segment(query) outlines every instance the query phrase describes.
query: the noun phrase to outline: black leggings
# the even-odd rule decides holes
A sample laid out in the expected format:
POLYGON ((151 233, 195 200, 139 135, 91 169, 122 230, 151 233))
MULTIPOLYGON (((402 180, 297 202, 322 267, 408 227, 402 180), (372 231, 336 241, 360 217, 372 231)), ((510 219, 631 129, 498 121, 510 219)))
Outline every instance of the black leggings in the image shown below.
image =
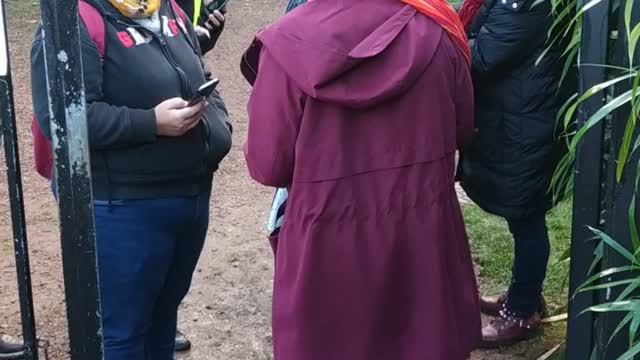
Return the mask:
POLYGON ((507 305, 508 310, 522 317, 529 317, 536 312, 542 293, 550 251, 550 247, 548 231, 546 224, 546 214, 543 213, 520 219, 507 219, 510 230, 514 238, 515 251, 512 272, 512 278, 507 305))

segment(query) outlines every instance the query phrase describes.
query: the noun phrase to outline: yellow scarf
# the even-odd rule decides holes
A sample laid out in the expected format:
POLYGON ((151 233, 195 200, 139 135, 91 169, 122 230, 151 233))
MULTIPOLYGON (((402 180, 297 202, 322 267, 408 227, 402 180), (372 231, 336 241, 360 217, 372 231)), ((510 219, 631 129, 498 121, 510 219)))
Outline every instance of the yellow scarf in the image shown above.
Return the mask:
POLYGON ((148 17, 156 11, 160 6, 160 0, 108 0, 116 9, 126 17, 135 19, 148 17))

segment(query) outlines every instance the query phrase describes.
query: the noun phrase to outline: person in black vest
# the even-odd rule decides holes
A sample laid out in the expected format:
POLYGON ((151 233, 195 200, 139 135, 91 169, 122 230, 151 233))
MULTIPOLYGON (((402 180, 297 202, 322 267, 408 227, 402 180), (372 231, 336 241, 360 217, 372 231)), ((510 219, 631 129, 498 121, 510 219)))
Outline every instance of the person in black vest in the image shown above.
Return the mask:
POLYGON ((539 331, 545 307, 542 293, 550 251, 549 237, 546 225, 546 214, 553 206, 550 190, 550 180, 564 149, 557 137, 556 115, 567 98, 559 88, 563 65, 558 47, 553 47, 537 66, 537 61, 547 46, 547 32, 553 21, 547 0, 533 7, 534 0, 465 0, 459 14, 466 26, 472 53, 472 73, 475 87, 476 129, 474 143, 462 154, 458 175, 468 196, 485 211, 506 219, 515 242, 512 282, 508 292, 498 297, 481 299, 482 312, 497 318, 483 329, 483 347, 490 348, 508 345, 533 336, 539 331))
POLYGON ((24 359, 24 347, 22 343, 18 342, 7 336, 0 336, 0 360, 19 360, 24 359))
MULTIPOLYGON (((205 99, 197 99, 198 88, 213 77, 204 67, 202 47, 193 27, 172 0, 84 0, 104 18, 106 52, 101 57, 84 24, 80 23, 80 34, 91 167, 98 268, 99 272, 104 346, 104 360, 173 360, 178 307, 190 288, 193 273, 203 247, 209 224, 211 190, 214 173, 231 148, 231 130, 225 105, 217 90, 205 99)), ((51 135, 45 62, 52 58, 45 58, 41 25, 35 31, 31 54, 32 93, 35 116, 43 133, 50 139, 51 135)))

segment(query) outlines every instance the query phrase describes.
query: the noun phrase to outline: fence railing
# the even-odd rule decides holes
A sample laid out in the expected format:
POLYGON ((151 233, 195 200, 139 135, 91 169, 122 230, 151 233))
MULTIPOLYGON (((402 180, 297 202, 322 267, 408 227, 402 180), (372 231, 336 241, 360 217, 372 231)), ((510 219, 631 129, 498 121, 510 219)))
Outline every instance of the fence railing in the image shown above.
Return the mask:
POLYGON ((41 0, 41 15, 50 112, 55 169, 56 188, 59 207, 60 227, 71 360, 102 360, 102 338, 94 220, 86 116, 86 107, 79 36, 78 0, 41 0))
POLYGON ((2 122, 2 137, 4 144, 12 226, 12 231, 14 243, 21 315, 22 329, 25 347, 25 359, 30 360, 38 360, 38 342, 36 334, 28 247, 21 175, 21 166, 19 158, 19 148, 15 116, 15 112, 7 31, 5 2, 0 0, 0 118, 2 122))
MULTIPOLYGON (((621 182, 616 181, 615 171, 617 164, 615 160, 620 149, 630 108, 619 108, 613 117, 594 126, 581 141, 575 159, 573 230, 571 253, 570 294, 566 360, 615 360, 629 348, 628 334, 623 330, 612 338, 622 319, 621 315, 610 312, 597 315, 585 310, 594 305, 612 301, 619 292, 613 288, 600 292, 582 292, 575 295, 575 290, 597 271, 626 265, 621 255, 604 247, 602 260, 590 274, 598 241, 589 227, 605 231, 624 247, 631 248, 629 226, 629 206, 636 193, 634 176, 636 160, 631 161, 621 182)), ((613 38, 611 28, 624 29, 623 11, 614 12, 619 18, 610 17, 615 1, 602 0, 594 7, 584 13, 582 19, 582 39, 580 53, 579 84, 581 93, 608 80, 609 71, 617 71, 604 65, 628 66, 628 43, 620 30, 618 39, 613 38), (610 44, 615 44, 614 48, 610 48, 610 44)), ((592 96, 579 107, 578 126, 582 125, 606 103, 606 93, 601 96, 592 96)), ((632 81, 616 85, 614 96, 620 95, 631 87, 632 81)), ((637 0, 633 3, 635 23, 640 19, 640 4, 637 0)), ((632 0, 620 0, 618 9, 624 9, 627 2, 632 0)))

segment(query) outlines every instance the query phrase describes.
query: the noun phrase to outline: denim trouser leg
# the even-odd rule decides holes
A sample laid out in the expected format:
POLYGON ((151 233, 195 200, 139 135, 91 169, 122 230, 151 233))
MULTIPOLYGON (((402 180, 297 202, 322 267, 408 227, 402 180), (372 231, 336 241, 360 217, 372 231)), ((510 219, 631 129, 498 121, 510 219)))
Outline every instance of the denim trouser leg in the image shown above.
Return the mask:
POLYGON ((203 246, 208 224, 209 193, 198 197, 150 200, 104 202, 96 201, 95 208, 96 231, 104 336, 105 360, 172 360, 178 308, 190 285, 192 275, 203 246))

